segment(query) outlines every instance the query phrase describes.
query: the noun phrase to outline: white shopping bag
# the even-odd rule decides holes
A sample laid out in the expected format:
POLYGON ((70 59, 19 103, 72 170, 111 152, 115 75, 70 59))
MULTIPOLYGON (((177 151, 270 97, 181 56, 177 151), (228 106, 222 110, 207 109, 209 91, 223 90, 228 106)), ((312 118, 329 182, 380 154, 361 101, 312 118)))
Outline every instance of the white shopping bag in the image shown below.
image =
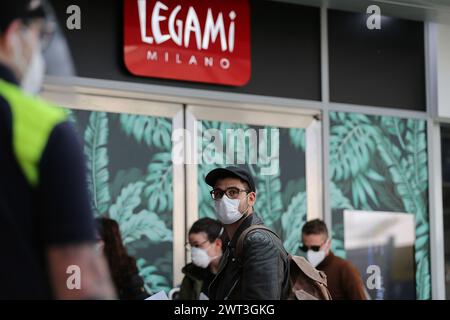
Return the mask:
POLYGON ((201 292, 199 296, 199 300, 209 300, 209 297, 202 292, 201 292))
POLYGON ((161 291, 151 296, 144 300, 169 300, 169 299, 166 293, 164 292, 166 291, 161 291))

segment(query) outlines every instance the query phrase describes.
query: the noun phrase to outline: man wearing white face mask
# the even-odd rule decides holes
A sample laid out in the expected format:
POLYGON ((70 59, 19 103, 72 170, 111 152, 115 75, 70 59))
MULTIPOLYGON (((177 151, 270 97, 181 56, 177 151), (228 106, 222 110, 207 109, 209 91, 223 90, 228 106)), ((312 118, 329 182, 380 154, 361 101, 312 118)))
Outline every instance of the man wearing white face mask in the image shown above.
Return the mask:
POLYGON ((47 8, 40 0, 1 0, 0 5, 0 262, 0 299, 95 299, 114 298, 115 294, 104 259, 98 255, 95 249, 95 227, 87 187, 84 159, 79 140, 64 111, 34 96, 41 90, 45 69, 42 50, 50 28, 47 8), (68 271, 78 269, 80 284, 78 289, 68 285, 68 271))
POLYGON ((260 228, 262 222, 253 211, 253 207, 256 201, 256 190, 253 178, 246 170, 235 167, 228 167, 215 169, 208 173, 205 179, 206 183, 212 187, 211 195, 215 205, 216 216, 223 224, 230 240, 221 261, 217 275, 211 284, 209 290, 209 297, 213 300, 277 300, 284 299, 287 295, 289 287, 289 267, 288 256, 279 238, 269 230, 260 228), (243 252, 238 252, 240 248, 243 252))
POLYGON ((357 269, 348 261, 335 256, 330 249, 331 247, 331 239, 329 239, 327 227, 325 223, 317 218, 306 223, 302 229, 302 241, 303 245, 300 248, 306 255, 307 260, 315 267, 319 270, 325 272, 327 279, 327 285, 333 300, 366 300, 367 297, 363 282, 357 269))
POLYGON ((185 266, 182 271, 185 275, 181 285, 179 298, 182 300, 199 300, 201 293, 208 296, 208 289, 211 282, 217 273, 219 267, 219 263, 223 253, 223 243, 227 238, 222 225, 219 221, 209 218, 202 218, 195 222, 189 230, 189 242, 187 245, 190 250, 192 263, 185 266))

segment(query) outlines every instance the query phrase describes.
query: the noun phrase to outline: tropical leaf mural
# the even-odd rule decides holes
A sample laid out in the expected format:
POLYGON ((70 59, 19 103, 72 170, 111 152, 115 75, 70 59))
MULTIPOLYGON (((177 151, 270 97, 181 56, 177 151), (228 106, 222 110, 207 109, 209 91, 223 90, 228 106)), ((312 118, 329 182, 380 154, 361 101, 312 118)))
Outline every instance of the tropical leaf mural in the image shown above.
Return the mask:
POLYGON ((306 133, 304 129, 294 128, 290 128, 289 131, 290 140, 293 146, 304 151, 305 151, 306 143, 306 133))
POLYGON ((173 193, 171 151, 171 134, 172 128, 171 119, 136 115, 121 114, 119 115, 100 112, 72 111, 72 120, 78 131, 84 135, 84 151, 86 155, 89 187, 96 216, 107 216, 117 221, 119 224, 123 240, 130 254, 137 258, 137 264, 149 292, 168 291, 172 288, 172 244, 173 238, 172 223, 173 193))
MULTIPOLYGON (((330 175, 334 181, 339 181, 351 178, 357 176, 359 172, 366 170, 373 154, 376 148, 375 140, 371 139, 374 129, 369 118, 363 115, 353 114, 349 114, 344 121, 338 122, 330 128, 330 175)), ((343 117, 339 115, 333 115, 330 119, 343 117)))
POLYGON ((307 198, 304 190, 293 197, 286 211, 282 216, 281 220, 282 224, 283 235, 284 241, 284 246, 287 251, 293 254, 295 254, 298 248, 300 240, 300 235, 303 225, 306 221, 306 213, 307 209, 306 202, 307 198))
POLYGON ((416 263, 416 293, 418 299, 427 299, 431 297, 430 283, 429 253, 428 198, 428 177, 426 131, 426 121, 419 120, 380 116, 369 116, 351 113, 333 112, 330 116, 330 152, 331 194, 333 217, 333 249, 338 255, 345 256, 344 243, 344 232, 342 218, 342 212, 346 209, 351 209, 371 211, 382 211, 405 212, 414 214, 416 223, 415 257, 416 263))
POLYGON ((147 292, 152 293, 156 293, 166 289, 170 287, 170 283, 168 281, 166 277, 158 273, 158 269, 155 265, 150 265, 142 258, 137 260, 137 265, 140 271, 139 275, 143 278, 147 292))
MULTIPOLYGON (((126 114, 115 115, 98 112, 73 111, 72 118, 84 140, 84 150, 87 162, 87 174, 94 209, 97 216, 107 215, 118 221, 128 250, 137 258, 139 270, 145 281, 147 288, 153 292, 170 289, 172 282, 172 209, 173 205, 172 190, 171 135, 172 127, 170 119, 126 114)), ((333 251, 338 255, 345 257, 342 213, 345 209, 404 212, 414 214, 416 223, 415 251, 417 298, 429 299, 431 295, 430 268, 429 259, 428 184, 426 129, 426 121, 334 112, 330 116, 330 143, 331 203, 333 215, 332 235, 333 239, 333 251)), ((279 139, 269 147, 279 149, 279 158, 273 159, 276 169, 272 175, 263 175, 264 161, 253 164, 248 163, 251 154, 269 150, 259 150, 256 145, 246 145, 244 140, 236 140, 237 149, 230 154, 223 149, 217 154, 204 152, 205 160, 221 160, 217 162, 205 161, 198 166, 199 204, 199 215, 214 217, 214 203, 209 195, 210 187, 204 183, 204 178, 210 170, 227 165, 227 161, 243 151, 246 161, 244 165, 255 177, 258 194, 256 213, 281 236, 286 247, 290 252, 295 253, 300 242, 300 230, 306 218, 305 157, 305 131, 301 129, 283 129, 279 130, 279 139)), ((271 129, 262 127, 213 121, 202 121, 203 129, 216 129, 224 138, 229 129, 271 129)), ((199 145, 205 146, 215 138, 206 136, 199 145)))
POLYGON ((141 204, 141 198, 142 190, 144 186, 144 182, 139 181, 139 182, 129 184, 126 188, 123 189, 115 204, 111 206, 109 213, 109 217, 115 220, 119 223, 122 236, 125 245, 126 244, 138 240, 143 236, 146 236, 150 242, 155 242, 172 241, 172 231, 166 227, 163 221, 153 212, 147 210, 143 210, 137 213, 134 212, 137 207, 141 204))
POLYGON ((158 212, 162 212, 172 210, 173 206, 173 191, 172 193, 173 168, 171 158, 171 152, 161 152, 154 155, 152 160, 148 167, 148 172, 146 180, 147 184, 145 191, 145 195, 148 199, 148 205, 149 209, 158 212))
POLYGON ((126 134, 135 138, 138 143, 144 142, 149 146, 154 146, 160 149, 170 150, 171 146, 171 134, 172 126, 170 121, 166 118, 152 117, 147 117, 138 115, 122 114, 120 116, 120 122, 123 130, 126 134))
POLYGON ((92 112, 89 117, 89 123, 84 133, 84 151, 87 162, 87 168, 88 172, 87 177, 88 184, 90 188, 94 211, 97 216, 102 215, 107 211, 111 199, 110 197, 108 184, 109 178, 108 164, 109 162, 107 147, 108 136, 109 132, 107 114, 100 112, 92 112))

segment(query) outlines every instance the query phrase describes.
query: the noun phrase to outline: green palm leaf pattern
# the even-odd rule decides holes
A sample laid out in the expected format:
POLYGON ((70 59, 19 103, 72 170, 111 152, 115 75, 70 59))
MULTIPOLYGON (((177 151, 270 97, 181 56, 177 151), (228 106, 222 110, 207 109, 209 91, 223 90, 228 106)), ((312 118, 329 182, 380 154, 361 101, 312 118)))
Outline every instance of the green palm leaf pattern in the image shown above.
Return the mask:
POLYGON ((425 132, 426 128, 425 121, 418 121, 410 119, 407 122, 407 129, 406 138, 407 144, 405 149, 408 151, 408 161, 409 165, 413 168, 414 174, 414 182, 419 191, 422 192, 426 191, 428 187, 427 145, 426 144, 426 134, 425 132))
MULTIPOLYGON (((372 141, 375 147, 374 153, 370 145, 359 150, 367 152, 364 157, 357 152, 351 148, 346 148, 357 160, 352 164, 359 170, 352 170, 343 166, 336 169, 330 160, 330 169, 334 172, 331 190, 332 208, 341 210, 350 207, 366 210, 387 210, 414 213, 416 220, 415 258, 417 267, 416 277, 417 295, 418 299, 428 299, 430 295, 429 244, 428 203, 427 193, 428 187, 426 128, 426 121, 391 117, 365 116, 354 118, 353 114, 331 113, 332 127, 339 128, 331 131, 336 137, 331 139, 338 146, 342 139, 357 139, 350 135, 351 130, 367 125, 369 120, 372 124, 372 129, 360 131, 360 136, 372 141), (345 201, 338 204, 350 191, 352 201, 345 201), (392 194, 386 195, 387 190, 393 190, 392 194), (371 158, 367 159, 368 150, 371 158), (334 200, 336 196, 339 200, 334 200)), ((344 254, 343 235, 343 227, 341 223, 333 225, 333 245, 344 254)), ((331 159, 346 159, 343 157, 330 154, 331 159)), ((331 152, 339 151, 338 147, 331 147, 331 152)))
MULTIPOLYGON (((333 182, 330 183, 331 207, 334 211, 335 209, 342 210, 348 209, 349 210, 353 210, 354 208, 350 200, 346 197, 338 186, 333 182)), ((345 258, 344 235, 343 230, 343 226, 334 224, 332 231, 332 249, 335 254, 340 257, 345 258)))
POLYGON ((214 202, 210 195, 210 191, 212 188, 205 183, 204 179, 209 171, 213 170, 217 166, 211 165, 202 164, 198 166, 198 185, 199 187, 198 192, 199 214, 199 218, 207 217, 211 218, 216 219, 214 206, 214 202))
POLYGON ((152 265, 148 265, 145 259, 141 258, 137 260, 137 265, 139 270, 139 274, 142 278, 145 284, 145 288, 149 294, 153 294, 162 291, 166 291, 166 292, 170 291, 171 287, 169 283, 168 279, 159 273, 157 267, 152 265))
POLYGON ((293 146, 304 151, 305 151, 306 143, 306 133, 305 129, 294 128, 290 128, 289 131, 290 140, 293 146))
POLYGON ((304 192, 300 192, 292 198, 287 210, 282 216, 281 219, 282 228, 283 232, 284 246, 287 251, 292 254, 295 254, 299 246, 300 242, 300 237, 301 229, 306 220, 307 203, 307 199, 306 192, 302 191, 304 192))
POLYGON ((405 145, 403 137, 405 127, 405 123, 402 119, 394 117, 383 116, 381 117, 380 118, 380 127, 386 132, 391 135, 396 137, 397 138, 401 148, 405 150, 405 145))
POLYGON ((431 300, 431 278, 429 262, 429 258, 422 258, 417 263, 416 279, 417 295, 417 299, 422 300, 431 300))
POLYGON ((253 164, 249 166, 250 172, 256 177, 257 199, 255 206, 255 210, 269 228, 277 229, 277 224, 281 218, 283 210, 283 205, 281 191, 280 168, 278 159, 271 158, 272 152, 267 152, 269 151, 278 150, 274 154, 279 154, 280 143, 279 138, 275 140, 272 140, 271 127, 265 127, 268 134, 261 136, 258 142, 259 146, 258 170, 256 176, 253 164), (267 167, 269 163, 276 169, 275 172, 271 172, 270 174, 263 174, 263 168, 267 167), (271 150, 267 150, 269 146, 271 150))
POLYGON ((387 138, 381 134, 374 137, 377 142, 377 146, 380 155, 389 169, 392 180, 396 186, 396 190, 403 202, 406 212, 413 213, 418 217, 422 217, 426 216, 426 208, 423 197, 420 192, 416 187, 414 180, 415 178, 414 173, 406 159, 401 157, 401 152, 395 144, 391 144, 387 138))
POLYGON ((126 134, 135 138, 138 143, 145 142, 148 146, 152 146, 169 151, 171 147, 171 139, 172 125, 169 119, 158 117, 151 117, 138 115, 122 114, 120 116, 120 123, 123 130, 126 134))
POLYGON ((172 210, 173 206, 173 187, 172 183, 173 179, 173 167, 171 155, 171 152, 161 152, 156 154, 155 154, 151 162, 148 167, 148 173, 146 179, 148 184, 145 190, 145 196, 148 197, 148 207, 150 211, 162 212, 172 210))
POLYGON ((332 237, 332 250, 335 255, 344 259, 346 258, 346 255, 344 243, 344 229, 343 224, 335 224, 334 226, 333 224, 332 237))
POLYGON ((137 182, 129 184, 121 190, 120 194, 117 198, 115 203, 110 207, 109 212, 109 217, 118 222, 120 226, 126 221, 130 219, 133 214, 135 209, 141 204, 141 195, 145 182, 137 182))
POLYGON ((107 149, 108 136, 109 132, 107 115, 102 112, 92 112, 89 117, 89 122, 84 135, 84 152, 86 157, 88 174, 87 177, 88 185, 91 192, 91 196, 93 203, 93 208, 96 216, 103 215, 108 209, 110 200, 110 195, 108 183, 109 178, 108 165, 109 161, 107 149))
POLYGON ((123 189, 115 204, 112 205, 109 211, 109 216, 119 223, 124 244, 128 244, 139 239, 143 236, 146 236, 151 242, 155 243, 167 241, 172 241, 172 231, 166 227, 164 223, 157 214, 146 210, 143 210, 138 213, 133 213, 141 205, 141 195, 145 183, 141 182, 137 182, 135 183, 131 183, 123 189))
POLYGON ((330 146, 330 174, 333 180, 338 181, 348 179, 356 176, 360 172, 366 170, 376 149, 375 142, 371 137, 374 133, 374 128, 369 118, 363 115, 338 113, 335 117, 340 120, 331 127, 330 146))
POLYGON ((331 207, 333 209, 346 209, 353 210, 354 208, 350 201, 343 193, 337 185, 332 180, 330 183, 330 187, 331 207))
POLYGON ((373 186, 370 180, 382 182, 386 179, 372 169, 368 168, 367 171, 358 173, 359 174, 352 179, 352 193, 353 203, 355 207, 359 207, 365 210, 372 210, 371 206, 369 203, 369 198, 377 208, 380 204, 373 186))
POLYGON ((118 114, 109 114, 101 112, 72 111, 70 118, 79 132, 84 132, 84 151, 87 163, 87 175, 95 216, 107 215, 118 222, 124 243, 129 253, 138 259, 138 266, 149 291, 170 290, 172 281, 172 249, 173 233, 171 229, 172 219, 172 174, 171 151, 171 119, 136 115, 118 114), (120 157, 123 142, 131 139, 127 149, 131 156, 120 157), (143 176, 146 162, 149 172, 143 176), (159 255, 162 250, 165 255, 159 255), (109 139, 110 134, 114 141, 109 139))
POLYGON ((265 225, 271 228, 274 228, 276 223, 281 217, 283 207, 282 203, 281 190, 281 183, 279 177, 279 173, 275 175, 263 175, 257 176, 257 200, 255 204, 255 210, 262 219, 264 221, 265 225))

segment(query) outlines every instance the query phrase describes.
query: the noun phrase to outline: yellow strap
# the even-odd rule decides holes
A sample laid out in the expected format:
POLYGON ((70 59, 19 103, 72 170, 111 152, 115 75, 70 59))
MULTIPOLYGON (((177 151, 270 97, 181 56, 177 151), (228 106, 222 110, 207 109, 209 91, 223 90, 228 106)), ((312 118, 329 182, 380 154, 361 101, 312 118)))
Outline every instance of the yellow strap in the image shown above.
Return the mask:
POLYGON ((37 186, 39 182, 39 163, 48 141, 50 135, 55 126, 65 121, 67 118, 66 112, 62 109, 52 106, 46 102, 38 98, 29 96, 22 92, 19 87, 0 80, 0 94, 8 102, 11 109, 12 117, 12 122, 13 148, 17 160, 23 172, 29 183, 33 186, 37 186))

